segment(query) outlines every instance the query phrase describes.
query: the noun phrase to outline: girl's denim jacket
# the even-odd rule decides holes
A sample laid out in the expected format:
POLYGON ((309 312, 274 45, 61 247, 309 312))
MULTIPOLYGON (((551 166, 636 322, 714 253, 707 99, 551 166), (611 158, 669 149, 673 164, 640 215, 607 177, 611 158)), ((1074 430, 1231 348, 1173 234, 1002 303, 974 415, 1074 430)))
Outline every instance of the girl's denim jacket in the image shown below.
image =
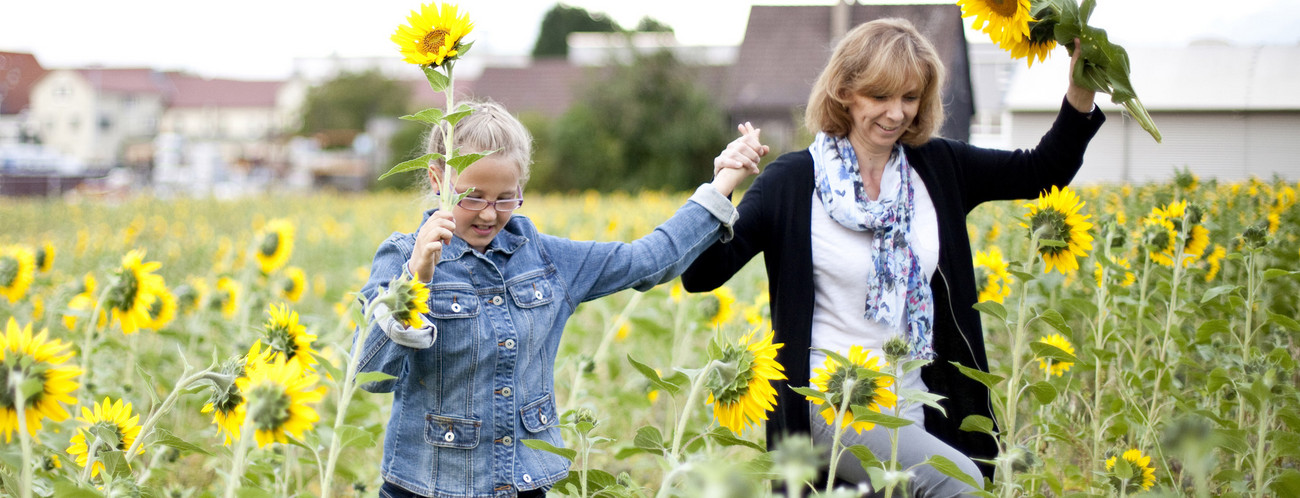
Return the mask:
MULTIPOLYGON (((729 200, 705 184, 673 216, 648 235, 631 243, 576 241, 540 234, 530 219, 516 214, 481 254, 456 237, 444 249, 430 285, 429 311, 423 328, 409 329, 390 318, 374 322, 363 346, 354 345, 354 354, 360 354, 360 371, 382 371, 397 378, 361 386, 371 392, 394 392, 392 412, 386 431, 381 473, 384 480, 420 495, 444 497, 514 496, 520 490, 546 489, 567 475, 569 462, 556 454, 528 448, 521 440, 538 439, 562 448, 552 371, 565 322, 580 303, 630 288, 645 291, 676 278, 702 251, 724 236, 729 239, 736 212, 729 200)), ((414 246, 415 234, 394 233, 378 249, 362 296, 371 300, 396 277, 408 274, 406 265, 414 246)))

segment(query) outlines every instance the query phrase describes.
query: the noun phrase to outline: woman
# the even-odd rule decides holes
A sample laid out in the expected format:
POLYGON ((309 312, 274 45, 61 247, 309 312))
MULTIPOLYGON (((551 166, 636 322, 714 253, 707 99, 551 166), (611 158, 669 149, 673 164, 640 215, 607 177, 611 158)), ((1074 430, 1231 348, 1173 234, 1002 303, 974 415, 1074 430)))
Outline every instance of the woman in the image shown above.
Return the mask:
MULTIPOLYGON (((1068 184, 1082 164, 1085 147, 1105 119, 1093 104, 1094 92, 1071 83, 1056 121, 1034 150, 1006 151, 985 149, 933 136, 943 121, 941 86, 946 72, 932 45, 905 19, 882 19, 860 25, 844 36, 812 90, 805 118, 816 138, 810 149, 784 154, 766 168, 742 198, 733 241, 713 244, 683 275, 684 288, 695 293, 719 287, 760 251, 765 253, 776 342, 785 343, 778 356, 792 386, 808 386, 811 370, 822 366, 823 348, 846 354, 852 344, 879 352, 887 339, 898 336, 908 340, 910 357, 933 360, 928 366, 899 380, 903 386, 927 390, 945 396, 946 416, 930 408, 905 410, 898 414, 917 423, 900 431, 900 458, 905 469, 935 454, 950 458, 978 481, 993 469, 977 467, 970 458, 991 459, 997 452, 995 440, 986 435, 957 429, 968 414, 991 416, 987 388, 961 374, 951 361, 988 371, 976 301, 976 290, 965 215, 983 201, 1034 198, 1045 188, 1068 184)), ((769 447, 783 436, 808 433, 829 452, 832 431, 804 397, 783 386, 767 430, 769 447)), ((921 465, 909 484, 910 491, 941 496, 959 494, 970 487, 921 465)), ((843 445, 865 444, 882 460, 890 458, 888 431, 879 427, 861 433, 845 432, 843 445)), ((858 460, 843 457, 836 476, 860 482, 869 482, 858 460)), ((715 168, 753 159, 730 154, 715 161, 715 168)))

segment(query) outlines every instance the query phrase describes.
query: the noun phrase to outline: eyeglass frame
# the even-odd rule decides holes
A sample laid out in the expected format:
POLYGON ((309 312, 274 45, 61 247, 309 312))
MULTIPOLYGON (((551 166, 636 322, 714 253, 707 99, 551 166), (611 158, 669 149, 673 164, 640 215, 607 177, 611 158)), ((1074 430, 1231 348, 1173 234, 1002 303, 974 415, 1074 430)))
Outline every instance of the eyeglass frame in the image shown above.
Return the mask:
MULTIPOLYGON (((499 199, 495 201, 489 201, 479 198, 464 197, 457 201, 456 205, 464 209, 477 212, 487 209, 490 206, 498 212, 512 212, 522 207, 524 200, 521 189, 517 189, 516 193, 518 197, 510 199, 499 199), (484 203, 483 206, 476 209, 462 204, 465 200, 472 200, 484 203), (517 200, 518 204, 510 209, 502 209, 497 207, 497 203, 516 202, 517 200)), ((469 191, 460 193, 462 194, 466 193, 469 191)))

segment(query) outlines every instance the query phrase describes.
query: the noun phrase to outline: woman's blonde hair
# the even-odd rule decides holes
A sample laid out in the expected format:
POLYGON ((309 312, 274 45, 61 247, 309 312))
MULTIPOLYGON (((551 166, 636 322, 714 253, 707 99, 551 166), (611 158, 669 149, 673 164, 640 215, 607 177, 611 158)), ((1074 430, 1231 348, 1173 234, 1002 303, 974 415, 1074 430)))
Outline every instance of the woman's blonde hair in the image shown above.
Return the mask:
MULTIPOLYGON (((455 126, 453 147, 461 153, 470 153, 497 150, 488 157, 501 158, 518 166, 520 175, 520 187, 526 184, 530 173, 532 138, 526 127, 500 104, 492 101, 473 101, 468 103, 473 112, 459 121, 455 126)), ((434 126, 427 140, 426 150, 431 153, 445 154, 444 147, 444 131, 441 126, 434 126)), ((440 174, 444 165, 444 160, 432 160, 429 165, 435 169, 435 174, 440 174)))
POLYGON ((846 136, 854 126, 847 106, 853 95, 893 95, 909 90, 909 84, 921 83, 917 116, 899 140, 913 146, 923 144, 936 134, 945 119, 940 90, 946 76, 943 64, 931 42, 920 34, 908 20, 897 18, 884 18, 864 23, 849 31, 837 45, 827 65, 814 85, 805 112, 805 125, 812 134, 823 132, 833 136, 846 136))

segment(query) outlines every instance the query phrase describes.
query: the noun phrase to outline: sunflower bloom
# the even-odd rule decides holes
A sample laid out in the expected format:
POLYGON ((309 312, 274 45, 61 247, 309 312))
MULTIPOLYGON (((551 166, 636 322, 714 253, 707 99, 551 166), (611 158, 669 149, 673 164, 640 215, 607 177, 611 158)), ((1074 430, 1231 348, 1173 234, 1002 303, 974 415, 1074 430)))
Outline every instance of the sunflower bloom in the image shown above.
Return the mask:
MULTIPOLYGON (((882 408, 893 408, 897 402, 897 396, 887 388, 893 384, 894 380, 890 375, 865 378, 857 376, 856 366, 880 372, 889 363, 868 355, 869 351, 855 344, 850 349, 847 359, 854 365, 846 366, 842 365, 832 357, 828 355, 822 367, 815 369, 811 382, 816 389, 822 392, 831 394, 831 402, 836 406, 827 406, 820 412, 828 425, 835 425, 835 411, 843 401, 843 384, 851 377, 855 382, 849 401, 849 406, 864 406, 873 411, 880 412, 882 408)), ((863 420, 855 421, 852 407, 843 414, 843 426, 846 430, 851 427, 859 433, 873 428, 876 424, 863 420)), ((822 399, 810 397, 808 399, 818 405, 824 404, 822 399)))
POLYGON ((1155 243, 1156 247, 1161 248, 1160 254, 1151 254, 1154 260, 1165 266, 1173 266, 1177 250, 1182 249, 1181 264, 1185 267, 1200 258, 1209 244, 1208 231, 1202 224, 1203 220, 1201 209, 1194 206, 1189 208, 1186 200, 1170 203, 1162 207, 1154 207, 1150 216, 1162 224, 1166 224, 1173 228, 1173 239, 1165 244, 1155 243))
POLYGON ((76 354, 58 339, 48 340, 46 329, 33 337, 31 323, 21 328, 14 318, 10 316, 0 346, 0 388, 5 390, 0 397, 0 429, 4 434, 6 443, 11 441, 12 433, 19 429, 17 403, 9 386, 11 377, 16 375, 28 380, 38 380, 43 388, 23 400, 23 413, 28 433, 34 437, 42 425, 42 419, 47 418, 58 423, 71 417, 60 403, 75 405, 77 401, 69 394, 79 386, 76 380, 83 372, 79 367, 66 363, 76 354))
POLYGON ((1206 259, 1206 262, 1209 267, 1206 274, 1205 279, 1206 282, 1212 281, 1217 275, 1221 268, 1221 262, 1224 257, 1226 257, 1226 250, 1223 246, 1216 244, 1214 249, 1206 259))
POLYGON ((36 268, 36 261, 35 256, 30 249, 20 245, 5 245, 0 247, 0 296, 6 297, 10 303, 15 303, 22 299, 33 281, 36 268))
POLYGON ((1131 449, 1124 452, 1121 456, 1122 460, 1112 456, 1105 461, 1107 472, 1112 472, 1110 478, 1113 485, 1118 489, 1126 484, 1125 491, 1129 493, 1149 490, 1155 482, 1154 469, 1150 462, 1151 458, 1143 455, 1139 449, 1131 449), (1127 483, 1115 474, 1116 465, 1127 465, 1132 472, 1128 473, 1134 477, 1127 479, 1127 483))
POLYGON ((754 337, 760 329, 753 329, 735 344, 722 346, 720 361, 728 367, 715 371, 708 384, 709 394, 707 402, 713 404, 715 418, 720 425, 739 435, 752 424, 756 425, 760 420, 767 420, 767 412, 775 408, 777 392, 770 382, 774 380, 783 380, 787 378, 782 372, 783 368, 775 359, 777 351, 783 344, 772 344, 773 333, 769 331, 760 339, 754 337))
MULTIPOLYGON (((77 292, 69 302, 67 306, 69 310, 83 312, 88 315, 95 306, 96 302, 95 292, 97 287, 97 282, 92 273, 87 273, 79 287, 77 292)), ((65 314, 62 319, 66 329, 74 330, 79 317, 74 314, 65 314)), ((100 309, 96 327, 101 328, 108 324, 108 317, 106 309, 100 309)))
POLYGON ((721 286, 710 293, 716 300, 717 309, 712 310, 708 324, 710 328, 715 329, 731 321, 735 314, 734 305, 737 299, 733 291, 729 288, 725 286, 721 286))
MULTIPOLYGON (((1039 367, 1050 375, 1061 376, 1072 367, 1073 363, 1071 362, 1056 361, 1048 358, 1039 358, 1039 367)), ((1040 342, 1056 347, 1072 355, 1076 352, 1068 340, 1059 334, 1052 334, 1052 335, 1039 338, 1040 342)))
POLYGON ((977 272, 977 282, 979 286, 978 302, 991 301, 1003 303, 1004 299, 1012 293, 1013 276, 1008 272, 1008 263, 1003 259, 1003 255, 999 247, 993 245, 988 252, 977 251, 974 265, 977 272))
POLYGON ((956 4, 962 8, 962 18, 975 16, 972 28, 986 32, 995 43, 999 43, 1027 38, 1031 35, 1029 24, 1034 21, 1030 13, 1031 4, 1030 0, 958 0, 956 4))
POLYGON ((121 268, 117 271, 113 281, 109 286, 106 306, 111 312, 113 320, 120 323, 124 334, 133 334, 141 328, 149 325, 153 320, 149 312, 159 293, 167 291, 163 277, 152 273, 162 265, 157 262, 143 262, 145 250, 133 250, 123 257, 121 268))
POLYGON ((422 5, 418 12, 413 10, 409 16, 406 25, 400 25, 390 38, 399 48, 405 62, 423 66, 440 66, 455 59, 463 48, 462 39, 471 32, 474 26, 467 14, 461 15, 456 5, 443 3, 440 7, 431 3, 422 5))
POLYGON ((260 448, 273 442, 286 443, 288 434, 301 439, 303 431, 310 429, 319 418, 317 412, 306 404, 320 401, 324 395, 325 386, 313 387, 319 380, 318 374, 304 372, 299 362, 289 361, 276 355, 273 362, 258 365, 254 368, 247 368, 246 376, 238 378, 235 382, 240 391, 247 399, 235 409, 240 420, 251 417, 253 421, 254 436, 260 448))
POLYGON ((1050 272, 1054 267, 1062 274, 1070 274, 1078 269, 1077 257, 1087 257, 1087 251, 1092 249, 1092 236, 1088 233, 1093 224, 1087 221, 1091 216, 1078 213, 1085 203, 1079 199, 1077 193, 1068 188, 1060 188, 1053 186, 1050 192, 1041 194, 1037 200, 1023 205, 1030 210, 1026 216, 1030 224, 1021 223, 1022 227, 1028 228, 1031 232, 1039 234, 1039 240, 1054 240, 1065 244, 1064 247, 1040 244, 1038 250, 1045 263, 1044 273, 1050 272))
POLYGON ((316 352, 311 346, 318 336, 307 333, 305 326, 299 323, 298 312, 289 310, 285 304, 268 306, 267 312, 269 317, 264 326, 263 337, 270 353, 283 355, 286 360, 300 363, 303 370, 310 371, 317 362, 315 356, 316 352))
POLYGON ((41 273, 48 273, 52 268, 56 253, 55 247, 50 243, 47 242, 37 249, 34 255, 35 259, 35 264, 41 273))
POLYGON ((178 301, 174 294, 164 288, 155 295, 156 298, 148 310, 150 321, 142 326, 146 328, 154 330, 161 330, 173 321, 177 315, 178 309, 178 301))
POLYGON ((217 282, 215 292, 209 295, 207 303, 209 309, 218 310, 227 318, 234 318, 238 309, 238 305, 240 294, 240 289, 239 285, 235 280, 228 277, 220 277, 217 282))
MULTIPOLYGON (((77 463, 84 468, 89 460, 88 452, 94 441, 87 443, 87 433, 92 437, 101 430, 110 430, 115 432, 117 437, 117 445, 111 449, 125 451, 129 449, 141 430, 139 415, 132 415, 132 403, 125 403, 120 399, 113 401, 107 397, 101 403, 93 405, 93 412, 89 407, 82 406, 82 416, 77 419, 86 425, 71 438, 71 446, 65 451, 74 456, 77 463)), ((100 460, 96 457, 91 476, 97 476, 104 467, 100 460)), ((141 444, 137 454, 143 454, 146 446, 141 444)))
POLYGON ((1164 266, 1172 266, 1174 254, 1178 238, 1178 234, 1172 221, 1155 216, 1144 218, 1142 239, 1148 248, 1147 255, 1153 261, 1164 266))
POLYGON ((211 413, 219 434, 223 435, 224 443, 227 447, 239 439, 245 413, 237 409, 246 401, 235 380, 248 375, 248 368, 265 364, 266 355, 259 340, 254 343, 246 355, 227 361, 221 365, 219 380, 213 382, 208 401, 201 409, 201 413, 211 413))
POLYGON ((1098 288, 1104 287, 1106 279, 1114 283, 1118 283, 1121 287, 1129 287, 1136 282, 1136 277, 1134 273, 1130 271, 1131 266, 1127 259, 1110 256, 1111 262, 1125 269, 1123 278, 1120 278, 1116 275, 1105 272, 1103 266, 1100 262, 1094 261, 1094 274, 1098 288))
POLYGON ((292 266, 285 269, 284 276, 277 291, 280 295, 292 302, 298 302, 304 293, 307 285, 305 272, 301 268, 292 266))
POLYGON ((428 287, 417 279, 406 279, 398 277, 392 281, 385 292, 380 298, 388 302, 394 319, 408 328, 420 328, 422 324, 422 315, 430 311, 428 302, 430 293, 428 287))
POLYGON ((1044 62, 1057 45, 1052 31, 1053 25, 1048 23, 1030 22, 1029 35, 1022 37, 1015 37, 1007 38, 997 42, 999 48, 1009 53, 1013 59, 1026 59, 1027 64, 1030 69, 1035 61, 1044 62))
POLYGON ((268 222, 259 233, 258 238, 259 242, 256 247, 255 257, 262 272, 268 275, 282 267, 287 263, 293 251, 295 234, 295 227, 291 222, 285 219, 276 219, 268 222))

